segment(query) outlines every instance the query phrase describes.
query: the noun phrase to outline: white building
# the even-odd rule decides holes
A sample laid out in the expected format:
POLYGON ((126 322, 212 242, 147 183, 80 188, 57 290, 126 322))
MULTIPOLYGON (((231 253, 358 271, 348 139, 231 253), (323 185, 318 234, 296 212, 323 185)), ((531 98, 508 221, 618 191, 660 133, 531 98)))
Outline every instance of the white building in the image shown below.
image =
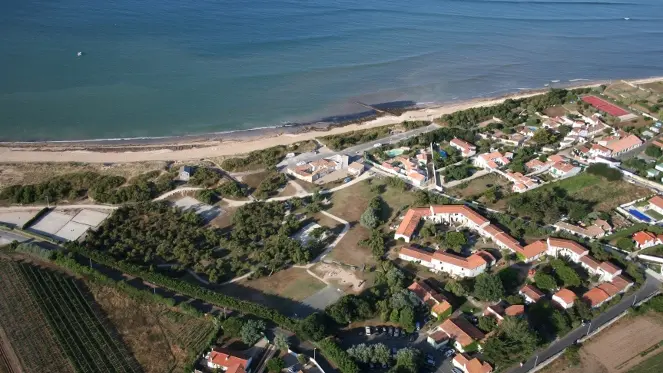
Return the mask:
POLYGON ((505 155, 503 155, 499 152, 493 152, 491 153, 487 153, 481 154, 474 159, 474 164, 476 167, 483 168, 492 169, 490 170, 498 169, 499 167, 508 165, 510 162, 510 158, 505 155))
POLYGON ((663 214, 663 197, 656 195, 649 200, 649 208, 659 213, 659 214, 663 214))
POLYGON ((476 154, 476 146, 463 140, 456 138, 454 138, 454 139, 450 141, 450 146, 460 151, 463 158, 464 157, 469 157, 475 154, 476 154))
POLYGON ((567 289, 562 289, 553 295, 552 300, 560 306, 565 309, 571 308, 574 302, 577 297, 573 292, 567 289))
POLYGON ((550 169, 550 173, 553 177, 560 178, 564 178, 576 175, 581 171, 581 168, 566 162, 555 162, 550 169))

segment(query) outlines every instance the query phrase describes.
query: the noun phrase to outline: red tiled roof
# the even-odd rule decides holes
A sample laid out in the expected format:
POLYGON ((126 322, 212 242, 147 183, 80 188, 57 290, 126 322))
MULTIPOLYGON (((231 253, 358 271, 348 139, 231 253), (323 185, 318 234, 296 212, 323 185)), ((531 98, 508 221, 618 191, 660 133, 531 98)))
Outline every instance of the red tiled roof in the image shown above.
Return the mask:
POLYGON ((580 258, 580 261, 588 266, 593 269, 596 270, 600 267, 600 263, 593 258, 593 257, 589 255, 585 255, 580 258))
POLYGON ((514 305, 507 307, 505 310, 505 315, 510 316, 516 316, 524 314, 525 310, 523 305, 514 305))
POLYGON ((522 252, 525 256, 527 258, 532 258, 547 251, 548 248, 546 242, 541 240, 532 243, 524 247, 522 252))
POLYGON ((555 292, 555 296, 563 300, 565 303, 570 304, 575 300, 577 296, 571 291, 567 289, 562 289, 556 293, 555 292))
POLYGON ((468 219, 478 225, 481 225, 485 223, 489 223, 490 221, 469 207, 464 205, 433 205, 431 207, 434 214, 457 214, 464 215, 468 219))
POLYGON ((499 234, 493 238, 494 240, 503 244, 513 251, 520 252, 523 250, 523 249, 519 242, 509 235, 505 233, 500 233, 502 234, 499 234))
POLYGON ((565 248, 573 252, 578 255, 589 252, 586 248, 574 241, 565 239, 555 238, 550 237, 548 240, 549 245, 551 246, 565 248))
POLYGON ((653 205, 662 209, 663 209, 663 197, 656 195, 649 200, 649 203, 653 205))
POLYGON ((566 162, 556 162, 552 167, 564 173, 566 173, 571 171, 576 167, 566 162))
POLYGON ((454 358, 454 360, 458 365, 463 366, 468 373, 488 373, 492 372, 492 368, 487 362, 482 362, 476 358, 469 360, 465 355, 461 354, 457 354, 454 358))
POLYGON ((481 340, 486 336, 481 331, 467 321, 461 318, 455 319, 446 319, 439 327, 443 330, 463 346, 467 346, 476 341, 481 340))
POLYGON ((620 152, 638 145, 642 144, 642 140, 634 135, 630 135, 626 137, 614 142, 607 144, 607 148, 611 149, 614 152, 620 152))
POLYGON ((596 286, 599 288, 609 295, 609 296, 613 296, 619 293, 620 290, 614 285, 608 282, 606 282, 596 286))
POLYGON ((445 252, 438 251, 433 254, 433 259, 437 260, 441 262, 448 263, 460 267, 468 269, 474 269, 487 264, 487 262, 480 256, 476 254, 473 254, 468 257, 463 257, 458 255, 445 252))
POLYGON ((423 250, 413 247, 404 247, 400 249, 399 254, 402 254, 408 256, 427 262, 431 262, 433 257, 433 254, 423 250))
POLYGON ((409 209, 406 213, 404 217, 396 231, 396 234, 402 235, 407 237, 411 237, 414 233, 417 227, 422 216, 425 209, 409 209))
POLYGON ((238 373, 237 366, 243 370, 248 364, 248 360, 240 357, 231 355, 229 352, 225 352, 222 350, 215 348, 210 352, 209 361, 215 364, 225 368, 229 371, 231 370, 238 373))
POLYGON ((552 163, 562 162, 566 160, 566 158, 565 157, 561 155, 556 154, 548 157, 548 162, 554 162, 552 163))
POLYGON ((462 148, 466 151, 469 151, 476 148, 474 145, 467 142, 463 140, 456 138, 455 138, 450 141, 451 144, 454 144, 462 148))
POLYGON ((644 231, 638 231, 640 232, 636 232, 633 236, 634 241, 636 241, 639 245, 643 245, 648 241, 654 241, 656 240, 656 236, 648 232, 644 231))
POLYGON ((480 256, 488 263, 496 262, 496 259, 490 252, 483 250, 479 251, 478 250, 475 254, 480 256))
POLYGON ((617 267, 611 263, 607 262, 603 262, 600 264, 600 268, 606 272, 611 274, 614 275, 620 272, 622 270, 618 267, 617 267))
POLYGON ((492 224, 491 224, 482 229, 492 237, 494 237, 501 233, 505 233, 503 231, 496 226, 492 224))
POLYGON ((633 283, 624 277, 620 275, 619 276, 615 276, 611 282, 619 291, 625 291, 627 287, 633 283))
POLYGON ((594 307, 602 303, 607 300, 610 296, 603 290, 597 287, 595 287, 586 292, 583 296, 584 299, 589 302, 592 307, 594 307))
POLYGON ((539 289, 532 285, 525 285, 519 290, 528 297, 536 302, 537 301, 545 295, 539 290, 539 289))
POLYGON ((438 303, 431 308, 431 311, 438 315, 441 315, 452 307, 449 302, 445 300, 439 303, 438 303))
POLYGON ((450 338, 448 334, 444 331, 443 330, 439 330, 429 335, 430 338, 438 344, 442 342, 443 341, 447 340, 450 338))
POLYGON ((424 282, 422 281, 418 281, 420 282, 413 282, 408 288, 408 290, 412 291, 421 301, 425 301, 428 298, 434 293, 433 289, 424 282))

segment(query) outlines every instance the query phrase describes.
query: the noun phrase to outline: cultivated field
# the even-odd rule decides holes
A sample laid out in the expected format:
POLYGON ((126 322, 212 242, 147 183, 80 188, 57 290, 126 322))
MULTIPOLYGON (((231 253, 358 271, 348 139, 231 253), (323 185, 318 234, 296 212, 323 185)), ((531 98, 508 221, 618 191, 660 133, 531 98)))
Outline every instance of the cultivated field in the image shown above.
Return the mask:
MULTIPOLYGON (((578 373, 618 373, 631 372, 631 369, 648 358, 655 355, 655 353, 646 354, 643 358, 640 354, 663 340, 663 321, 660 315, 652 314, 634 317, 625 317, 596 336, 583 344, 580 350, 581 364, 574 367, 565 367, 566 361, 562 358, 548 367, 542 372, 549 373, 555 372, 578 373)), ((658 370, 644 370, 632 371, 633 373, 656 372, 663 371, 659 365, 658 370)))
MULTIPOLYGON (((6 286, 14 290, 12 302, 4 302, 3 319, 17 316, 10 313, 20 314, 26 309, 31 309, 34 314, 40 311, 41 317, 33 316, 37 322, 42 324, 47 339, 56 339, 60 352, 51 347, 54 357, 42 355, 42 359, 28 362, 21 357, 22 364, 32 364, 38 360, 40 372, 49 364, 51 359, 63 367, 52 371, 72 371, 71 366, 77 372, 142 372, 141 368, 127 349, 111 324, 106 321, 104 316, 90 300, 87 291, 80 282, 64 275, 27 264, 19 264, 12 262, 2 262, 2 279, 6 286), (66 366, 63 355, 68 357, 70 367, 66 366), (48 327, 43 326, 44 318, 48 327)), ((26 336, 27 341, 12 339, 12 344, 19 347, 36 345, 39 352, 32 351, 31 347, 27 347, 27 354, 41 354, 42 341, 35 336, 26 336)), ((2 325, 5 330, 13 326, 2 325)))

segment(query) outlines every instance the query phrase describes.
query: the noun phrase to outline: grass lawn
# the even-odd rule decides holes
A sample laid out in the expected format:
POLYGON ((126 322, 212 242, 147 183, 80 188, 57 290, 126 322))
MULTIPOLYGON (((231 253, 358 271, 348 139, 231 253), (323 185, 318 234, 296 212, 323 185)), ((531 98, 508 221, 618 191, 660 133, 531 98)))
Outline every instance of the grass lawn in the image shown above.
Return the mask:
POLYGON ((566 115, 567 111, 563 106, 554 106, 552 107, 547 108, 542 112, 548 116, 553 117, 566 115))
POLYGON ((596 211, 609 211, 624 203, 648 196, 652 193, 648 189, 632 184, 622 180, 610 182, 599 176, 583 172, 583 173, 560 181, 548 184, 529 193, 535 193, 539 190, 557 188, 564 189, 570 197, 595 203, 593 209, 596 211))
POLYGON ((663 215, 662 215, 654 210, 649 209, 651 210, 645 210, 645 214, 657 220, 659 220, 663 219, 663 215))
POLYGON ((639 253, 641 254, 652 255, 652 256, 663 257, 663 245, 658 245, 645 249, 639 253))
POLYGON ((371 191, 371 185, 382 185, 384 192, 380 195, 387 205, 383 212, 382 219, 388 220, 396 216, 399 211, 413 204, 415 200, 414 192, 410 191, 402 191, 385 185, 387 179, 373 178, 370 183, 363 181, 333 193, 332 200, 332 206, 329 212, 350 222, 358 222, 362 214, 368 206, 369 201, 378 194, 371 191))
POLYGON ((269 173, 268 171, 264 171, 264 172, 253 173, 247 175, 241 176, 241 182, 247 185, 251 190, 255 190, 265 178, 269 173))
MULTIPOLYGON (((473 197, 480 195, 493 186, 501 186, 503 193, 508 193, 510 189, 508 187, 510 183, 508 180, 494 173, 490 173, 490 174, 474 179, 468 182, 447 190, 447 193, 455 197, 463 199, 473 199, 473 197)), ((506 199, 499 200, 494 203, 487 201, 482 197, 478 201, 492 208, 499 209, 504 208, 506 204, 506 199)))
POLYGON ((640 363, 628 371, 628 373, 658 373, 663 371, 663 350, 657 354, 652 356, 646 360, 640 363))

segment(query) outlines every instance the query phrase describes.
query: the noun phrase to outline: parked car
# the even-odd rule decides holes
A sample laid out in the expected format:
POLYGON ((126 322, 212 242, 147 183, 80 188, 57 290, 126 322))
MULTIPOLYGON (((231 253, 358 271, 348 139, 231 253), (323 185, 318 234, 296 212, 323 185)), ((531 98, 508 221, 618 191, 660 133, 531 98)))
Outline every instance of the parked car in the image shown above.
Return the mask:
POLYGON ((397 327, 394 331, 394 337, 399 337, 400 333, 400 331, 397 327))
POLYGON ((452 369, 452 373, 464 373, 463 371, 458 368, 454 367, 452 369))
POLYGON ((417 321, 415 326, 417 331, 419 331, 421 328, 421 324, 418 322, 417 321))
POLYGON ((384 326, 380 329, 382 329, 382 333, 386 333, 387 331, 387 327, 384 326))
POLYGON ((449 349, 444 352, 444 354, 445 358, 449 358, 453 356, 455 356, 455 351, 453 349, 449 349))
POLYGON ((412 333, 410 336, 409 341, 412 342, 416 341, 417 338, 417 334, 416 333, 412 333))
POLYGON ((435 360, 433 356, 429 354, 427 354, 426 357, 426 363, 430 365, 435 365, 435 360))
POLYGON ((371 335, 371 328, 370 326, 366 326, 365 328, 365 332, 367 336, 371 335))
POLYGON ((394 329, 393 327, 389 327, 389 331, 388 332, 390 336, 393 336, 394 334, 394 329))
POLYGON ((396 355, 397 351, 398 351, 396 347, 392 347, 391 352, 392 355, 396 355))

